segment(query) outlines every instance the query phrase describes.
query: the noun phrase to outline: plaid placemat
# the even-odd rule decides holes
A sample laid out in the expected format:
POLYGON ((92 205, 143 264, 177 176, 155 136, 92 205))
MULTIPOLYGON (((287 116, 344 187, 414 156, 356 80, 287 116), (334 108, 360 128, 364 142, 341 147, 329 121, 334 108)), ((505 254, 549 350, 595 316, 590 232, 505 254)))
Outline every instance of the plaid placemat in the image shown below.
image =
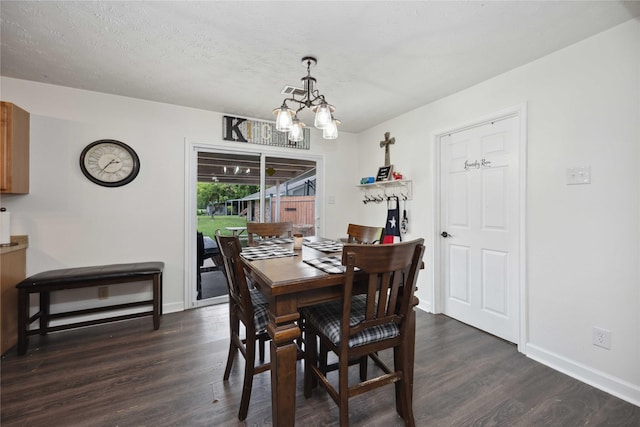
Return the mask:
MULTIPOLYGON (((332 274, 345 273, 346 267, 342 265, 341 258, 337 256, 328 256, 324 257, 315 259, 304 260, 304 262, 317 268, 323 271, 332 274)), ((354 271, 360 270, 356 267, 354 271)))
POLYGON ((240 255, 246 259, 251 261, 255 260, 264 259, 284 257, 294 256, 298 255, 293 251, 277 246, 273 246, 267 245, 265 246, 251 247, 243 248, 240 255))
POLYGON ((262 240, 257 243, 260 245, 271 245, 284 244, 293 243, 293 238, 291 237, 284 237, 280 238, 274 238, 262 240))
POLYGON ((304 245, 309 247, 326 253, 337 252, 342 251, 344 245, 340 242, 331 240, 325 240, 327 241, 313 242, 304 242, 304 245))

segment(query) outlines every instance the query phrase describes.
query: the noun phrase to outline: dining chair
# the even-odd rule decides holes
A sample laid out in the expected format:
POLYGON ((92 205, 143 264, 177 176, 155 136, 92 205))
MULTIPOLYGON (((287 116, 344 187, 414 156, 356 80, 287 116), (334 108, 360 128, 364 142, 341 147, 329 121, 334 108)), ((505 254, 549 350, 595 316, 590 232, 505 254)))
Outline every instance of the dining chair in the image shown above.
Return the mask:
POLYGON ((306 335, 306 346, 304 392, 306 398, 311 397, 312 389, 316 383, 322 384, 339 408, 341 427, 348 426, 348 399, 384 385, 395 383, 396 409, 408 427, 415 425, 412 407, 413 383, 413 365, 415 342, 415 318, 414 307, 417 303, 414 293, 418 272, 425 249, 423 238, 411 241, 386 245, 344 244, 342 263, 346 268, 341 300, 334 301, 304 308, 306 335), (349 386, 348 379, 349 360, 358 360, 363 357, 370 357, 383 372, 377 377, 349 386), (334 388, 318 365, 317 341, 319 337, 321 344, 338 356, 338 388, 334 388), (379 351, 393 348, 394 362, 393 370, 377 356, 379 351), (358 289, 365 293, 359 294, 353 292, 358 289))
POLYGON ((242 395, 238 416, 239 421, 246 419, 251 393, 254 375, 270 370, 270 363, 264 363, 264 352, 265 342, 269 340, 269 336, 266 331, 268 320, 268 303, 258 290, 249 288, 242 261, 240 257, 241 249, 240 239, 236 236, 222 236, 218 230, 215 236, 217 244, 221 254, 226 275, 229 299, 230 341, 228 357, 223 379, 227 382, 238 349, 245 359, 245 368, 242 395), (256 343, 258 344, 260 365, 255 366, 256 343), (245 339, 240 338, 240 321, 244 325, 245 333, 245 339))
MULTIPOLYGON (((348 236, 347 243, 370 244, 380 243, 382 237, 383 227, 365 226, 351 223, 348 225, 347 234, 348 236)), ((322 343, 320 343, 319 358, 319 367, 324 373, 337 369, 336 364, 328 365, 328 351, 322 343)), ((363 381, 367 376, 367 358, 363 357, 359 362, 360 368, 360 376, 363 381)), ((357 361, 351 361, 351 364, 355 364, 357 361)))
POLYGON ((347 231, 348 238, 347 243, 351 243, 370 244, 379 243, 382 235, 383 229, 382 227, 378 227, 366 226, 354 224, 349 224, 347 231))
POLYGON ((292 222, 274 222, 270 223, 254 222, 247 222, 247 230, 248 240, 247 244, 250 246, 255 244, 254 239, 254 235, 255 235, 263 239, 280 237, 284 236, 291 237, 293 228, 292 222))

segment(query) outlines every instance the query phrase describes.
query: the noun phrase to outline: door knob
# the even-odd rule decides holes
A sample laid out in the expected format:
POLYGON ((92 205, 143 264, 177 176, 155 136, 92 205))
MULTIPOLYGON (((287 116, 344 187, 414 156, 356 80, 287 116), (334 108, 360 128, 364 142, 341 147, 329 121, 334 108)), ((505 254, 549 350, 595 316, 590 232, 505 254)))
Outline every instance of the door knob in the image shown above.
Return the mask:
POLYGON ((441 235, 443 238, 452 237, 450 234, 445 231, 444 230, 441 234, 441 235))

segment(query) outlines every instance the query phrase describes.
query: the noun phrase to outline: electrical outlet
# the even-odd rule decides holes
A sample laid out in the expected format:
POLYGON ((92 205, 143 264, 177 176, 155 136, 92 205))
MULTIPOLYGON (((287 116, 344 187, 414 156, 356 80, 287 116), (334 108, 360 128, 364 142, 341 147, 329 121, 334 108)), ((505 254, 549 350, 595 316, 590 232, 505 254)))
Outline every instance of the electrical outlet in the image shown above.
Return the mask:
POLYGON ((98 299, 107 299, 109 296, 109 288, 106 286, 102 286, 104 287, 98 287, 98 299))
POLYGON ((566 184, 570 185, 591 184, 591 171, 590 166, 580 166, 582 167, 567 168, 566 173, 566 184))
POLYGON ((611 332, 607 330, 596 327, 594 327, 592 334, 592 341, 593 345, 609 350, 611 347, 611 332))

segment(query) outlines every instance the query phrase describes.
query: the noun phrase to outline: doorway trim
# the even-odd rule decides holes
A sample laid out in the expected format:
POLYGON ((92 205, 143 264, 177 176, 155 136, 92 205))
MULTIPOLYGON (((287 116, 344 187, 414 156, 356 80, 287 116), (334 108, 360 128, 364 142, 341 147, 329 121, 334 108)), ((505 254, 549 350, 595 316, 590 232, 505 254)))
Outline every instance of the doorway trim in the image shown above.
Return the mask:
POLYGON ((519 282, 517 287, 519 315, 517 317, 519 323, 518 328, 518 338, 516 343, 519 352, 526 353, 527 331, 527 291, 526 236, 527 223, 526 219, 527 183, 527 106, 525 102, 471 121, 435 133, 433 143, 433 184, 433 198, 432 202, 434 223, 433 234, 433 255, 434 263, 433 286, 431 292, 430 299, 433 303, 432 308, 434 313, 442 313, 444 308, 444 298, 445 292, 442 281, 442 264, 441 253, 442 245, 440 237, 441 227, 441 181, 440 177, 441 171, 442 138, 447 135, 483 125, 495 121, 509 117, 519 117, 519 133, 518 137, 519 153, 518 160, 519 164, 518 189, 518 214, 519 220, 518 241, 519 255, 518 259, 519 267, 519 282))
MULTIPOLYGON (((197 208, 197 197, 196 192, 198 151, 206 150, 230 153, 241 155, 254 155, 262 157, 261 164, 264 170, 264 156, 308 160, 316 162, 316 229, 324 229, 324 180, 324 155, 295 152, 261 146, 259 150, 254 147, 248 148, 210 141, 196 141, 185 138, 185 167, 184 232, 184 279, 183 306, 185 310, 226 302, 227 296, 211 298, 204 300, 196 300, 196 271, 192 266, 193 260, 197 260, 196 245, 196 237, 197 223, 195 213, 197 208)), ((261 182, 261 197, 264 198, 265 184, 263 176, 261 182)))

